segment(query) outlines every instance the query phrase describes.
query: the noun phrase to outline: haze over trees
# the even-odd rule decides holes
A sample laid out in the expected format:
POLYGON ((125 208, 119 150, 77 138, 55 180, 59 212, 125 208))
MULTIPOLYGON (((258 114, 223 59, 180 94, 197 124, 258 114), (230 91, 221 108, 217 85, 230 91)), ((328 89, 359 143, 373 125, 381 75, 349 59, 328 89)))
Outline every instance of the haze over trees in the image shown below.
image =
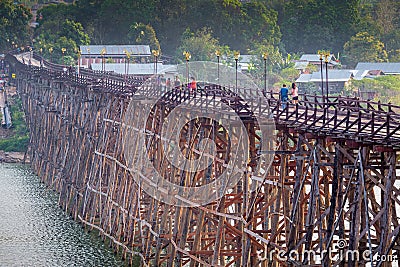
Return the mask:
POLYGON ((253 63, 259 67, 251 69, 251 73, 257 77, 262 77, 259 68, 264 62, 261 53, 267 53, 268 73, 281 73, 281 78, 273 79, 273 83, 293 76, 292 66, 287 59, 295 59, 303 53, 315 53, 319 50, 328 50, 336 56, 344 66, 354 67, 357 62, 366 61, 384 62, 389 61, 400 61, 400 2, 396 0, 255 0, 247 1, 227 0, 78 0, 71 4, 56 4, 43 5, 37 12, 38 27, 31 33, 27 26, 30 16, 27 8, 14 4, 9 0, 0 0, 0 27, 1 33, 0 50, 8 50, 13 44, 32 44, 47 58, 60 59, 62 46, 66 48, 65 56, 72 62, 77 56, 79 45, 96 44, 150 44, 152 49, 161 50, 161 55, 169 55, 176 62, 185 61, 181 51, 190 51, 194 60, 216 60, 215 50, 220 50, 224 62, 232 62, 233 51, 238 51, 242 54, 252 54, 257 55, 253 63))
MULTIPOLYGON (((258 0, 249 1, 227 0, 79 0, 72 4, 45 5, 37 11, 39 24, 31 39, 42 41, 42 46, 58 48, 57 41, 64 36, 70 45, 67 50, 75 53, 76 47, 83 44, 128 44, 151 42, 152 48, 161 48, 163 54, 172 56, 179 55, 177 50, 187 45, 187 38, 191 35, 204 41, 211 40, 213 45, 228 46, 230 51, 237 50, 244 54, 254 51, 262 45, 278 47, 282 55, 290 54, 313 53, 322 48, 344 57, 340 59, 346 64, 354 65, 358 61, 362 61, 372 57, 367 53, 349 54, 355 51, 349 48, 359 45, 370 46, 368 42, 361 42, 360 36, 369 36, 379 43, 383 44, 384 53, 379 54, 377 61, 399 60, 400 44, 400 21, 399 17, 400 3, 395 0, 382 0, 378 1, 366 0, 258 0), (143 32, 143 36, 136 34, 143 32)), ((4 49, 11 46, 11 41, 28 42, 29 30, 26 26, 31 18, 27 8, 21 5, 16 5, 10 0, 0 0, 2 40, 0 49, 4 49)), ((207 58, 208 48, 197 48, 207 54, 198 55, 199 58, 207 58)), ((207 42, 203 42, 204 46, 211 47, 207 42)))

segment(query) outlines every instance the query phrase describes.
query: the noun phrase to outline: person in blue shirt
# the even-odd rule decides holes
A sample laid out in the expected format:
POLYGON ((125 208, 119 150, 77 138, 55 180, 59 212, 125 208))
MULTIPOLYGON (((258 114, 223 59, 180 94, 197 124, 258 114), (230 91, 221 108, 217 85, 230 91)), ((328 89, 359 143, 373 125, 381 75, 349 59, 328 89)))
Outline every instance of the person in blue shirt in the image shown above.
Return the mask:
POLYGON ((282 109, 285 109, 287 105, 288 97, 288 89, 286 85, 287 84, 283 84, 283 86, 280 90, 280 100, 282 104, 282 109))

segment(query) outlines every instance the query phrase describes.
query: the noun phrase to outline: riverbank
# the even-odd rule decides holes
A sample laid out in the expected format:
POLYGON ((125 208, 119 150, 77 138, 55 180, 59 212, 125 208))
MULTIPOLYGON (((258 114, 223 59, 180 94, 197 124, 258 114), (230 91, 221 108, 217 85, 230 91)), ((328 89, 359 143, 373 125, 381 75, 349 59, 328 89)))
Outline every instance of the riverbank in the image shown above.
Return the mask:
POLYGON ((6 152, 2 150, 0 150, 0 162, 5 163, 30 163, 30 159, 29 158, 27 154, 25 158, 25 152, 6 152))

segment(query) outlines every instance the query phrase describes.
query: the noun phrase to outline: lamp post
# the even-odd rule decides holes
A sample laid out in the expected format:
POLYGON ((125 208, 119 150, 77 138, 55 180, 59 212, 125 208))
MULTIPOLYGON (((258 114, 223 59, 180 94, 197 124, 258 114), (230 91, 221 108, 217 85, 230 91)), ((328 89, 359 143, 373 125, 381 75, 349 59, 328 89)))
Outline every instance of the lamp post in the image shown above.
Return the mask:
POLYGON ((64 66, 65 64, 65 59, 64 55, 66 51, 66 48, 61 48, 62 54, 62 62, 64 66))
POLYGON ((323 59, 324 51, 318 50, 319 57, 320 61, 320 65, 321 77, 321 90, 322 98, 324 98, 324 90, 323 86, 324 88, 323 81, 323 65, 322 61, 323 59))
POLYGON ((238 88, 238 61, 240 54, 239 50, 234 52, 235 66, 235 88, 237 94, 238 88))
POLYGON ((190 52, 184 51, 183 54, 185 57, 186 61, 186 65, 187 79, 187 84, 189 84, 189 65, 188 65, 190 58, 191 60, 191 56, 190 52))
POLYGON ((219 84, 219 70, 220 56, 220 52, 221 51, 217 50, 216 49, 215 54, 217 58, 217 80, 219 84))
POLYGON ((33 64, 32 63, 31 58, 32 60, 32 47, 29 47, 30 54, 29 61, 29 65, 33 64))
POLYGON ((103 48, 100 53, 102 58, 102 72, 106 71, 105 70, 105 59, 104 55, 106 54, 106 50, 107 49, 103 48))
POLYGON ((90 48, 87 48, 88 56, 88 68, 92 67, 91 66, 91 61, 90 52, 90 48))
POLYGON ((129 71, 129 66, 130 58, 131 54, 128 51, 124 50, 125 54, 126 54, 125 63, 125 82, 127 82, 127 78, 129 71))
POLYGON ((43 54, 42 56, 43 52, 43 48, 42 47, 38 50, 40 51, 40 67, 44 66, 43 65, 43 54))
POLYGON ((264 90, 263 95, 266 96, 267 86, 267 61, 268 53, 266 52, 265 51, 262 55, 264 62, 264 90))
POLYGON ((154 60, 155 60, 154 64, 155 68, 154 67, 155 71, 155 75, 156 74, 158 73, 157 68, 158 61, 158 57, 160 53, 159 50, 152 50, 152 54, 154 55, 154 60))
POLYGON ((326 80, 326 101, 329 102, 328 98, 329 94, 329 90, 328 77, 328 65, 330 54, 329 50, 328 52, 327 50, 324 55, 325 59, 326 76, 325 78, 326 80))
POLYGON ((80 50, 78 50, 78 71, 77 72, 79 76, 80 73, 80 64, 82 51, 80 50))
POLYGON ((50 62, 52 62, 52 57, 53 49, 51 46, 48 50, 50 54, 50 62))

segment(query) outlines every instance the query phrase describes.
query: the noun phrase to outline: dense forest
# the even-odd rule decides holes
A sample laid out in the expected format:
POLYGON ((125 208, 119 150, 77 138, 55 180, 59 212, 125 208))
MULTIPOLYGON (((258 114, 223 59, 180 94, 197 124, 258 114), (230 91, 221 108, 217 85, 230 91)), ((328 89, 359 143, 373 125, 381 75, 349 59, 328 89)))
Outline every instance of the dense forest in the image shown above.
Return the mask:
MULTIPOLYGON (((37 48, 47 49, 52 46, 55 53, 62 47, 66 47, 70 55, 74 57, 78 46, 84 44, 125 44, 150 43, 153 49, 159 47, 164 55, 182 57, 181 50, 190 50, 194 59, 211 59, 217 47, 224 51, 239 50, 242 54, 257 53, 264 50, 270 54, 271 64, 278 64, 277 59, 283 58, 288 54, 314 53, 322 49, 330 51, 339 57, 344 64, 353 65, 359 61, 400 61, 400 3, 396 0, 367 1, 363 0, 257 0, 249 1, 227 0, 79 0, 71 4, 66 3, 44 5, 36 11, 38 27, 30 34, 37 48)), ((0 0, 2 21, 0 28, 2 33, 14 30, 10 34, 3 36, 0 44, 3 49, 12 42, 22 44, 27 41, 28 31, 21 31, 23 23, 30 20, 30 12, 22 6, 16 5, 9 0, 0 0)))
MULTIPOLYGON (((262 63, 262 54, 266 52, 269 72, 280 76, 272 82, 283 80, 293 80, 297 74, 295 70, 290 68, 291 61, 304 53, 315 53, 319 50, 327 50, 334 54, 343 66, 354 67, 357 62, 365 61, 374 62, 400 62, 400 2, 395 0, 194 0, 79 0, 52 4, 42 0, 34 2, 25 1, 24 5, 15 4, 10 0, 0 0, 0 29, 2 33, 0 43, 0 51, 27 45, 31 45, 44 56, 56 60, 63 56, 65 62, 75 62, 78 55, 79 45, 96 44, 150 44, 152 49, 160 50, 162 55, 176 62, 184 60, 182 51, 191 51, 192 60, 216 60, 215 51, 220 50, 225 63, 232 60, 234 50, 244 54, 253 54, 259 57, 255 65, 262 63), (29 8, 35 9, 36 28, 27 27, 32 18, 29 8), (62 56, 61 48, 67 48, 62 56)), ((263 74, 253 71, 256 77, 263 74)))

